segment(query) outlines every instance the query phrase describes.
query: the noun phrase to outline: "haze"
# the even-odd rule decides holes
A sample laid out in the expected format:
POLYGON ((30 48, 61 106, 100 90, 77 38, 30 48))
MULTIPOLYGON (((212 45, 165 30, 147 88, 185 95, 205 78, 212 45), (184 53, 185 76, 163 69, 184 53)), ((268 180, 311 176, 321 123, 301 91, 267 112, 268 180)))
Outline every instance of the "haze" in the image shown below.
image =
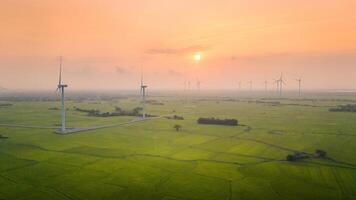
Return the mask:
POLYGON ((356 89, 356 0, 316 0, 312 1, 256 0, 247 1, 239 0, 208 1, 198 0, 191 1, 185 0, 174 1, 160 0, 151 1, 89 0, 65 0, 61 1, 41 0, 1 0, 0 5, 0 86, 11 89, 42 90, 55 90, 58 77, 58 55, 64 56, 64 80, 72 90, 95 89, 138 89, 142 67, 149 89, 182 89, 185 79, 194 82, 198 79, 202 82, 202 89, 227 89, 236 88, 237 82, 241 81, 247 88, 247 82, 252 80, 255 88, 263 88, 263 81, 267 80, 271 83, 282 71, 287 81, 286 89, 295 89, 297 85, 296 78, 302 77, 306 89, 356 89), (199 61, 194 59, 197 52, 202 55, 199 61))

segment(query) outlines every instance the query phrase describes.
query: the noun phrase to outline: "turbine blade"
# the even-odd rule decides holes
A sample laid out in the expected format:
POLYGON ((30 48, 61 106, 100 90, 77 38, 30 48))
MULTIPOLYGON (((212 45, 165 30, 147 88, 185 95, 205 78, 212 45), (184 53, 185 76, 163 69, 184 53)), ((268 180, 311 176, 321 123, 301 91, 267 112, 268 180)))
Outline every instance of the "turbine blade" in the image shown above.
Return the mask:
POLYGON ((144 93, 143 92, 143 84, 144 86, 143 81, 143 69, 141 66, 141 73, 140 86, 140 94, 144 93))
POLYGON ((143 85, 144 85, 143 82, 143 68, 141 66, 141 90, 143 85))
POLYGON ((62 56, 60 56, 60 63, 59 76, 59 80, 58 85, 61 85, 62 83, 62 56))

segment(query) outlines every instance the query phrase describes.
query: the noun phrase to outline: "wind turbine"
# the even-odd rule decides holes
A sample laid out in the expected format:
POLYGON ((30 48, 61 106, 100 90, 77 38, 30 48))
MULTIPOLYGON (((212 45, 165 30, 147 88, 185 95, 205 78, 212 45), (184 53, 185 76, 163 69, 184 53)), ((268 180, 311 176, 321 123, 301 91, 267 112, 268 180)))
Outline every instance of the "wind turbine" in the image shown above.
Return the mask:
POLYGON ((144 120, 146 116, 145 109, 146 93, 146 88, 149 86, 145 85, 144 86, 143 79, 143 72, 141 75, 141 81, 140 92, 142 95, 142 117, 144 120))
POLYGON ((264 82, 265 88, 265 92, 267 92, 268 88, 268 81, 266 79, 264 82))
POLYGON ((279 82, 280 84, 279 80, 273 79, 273 80, 276 85, 276 90, 278 94, 279 91, 279 82))
POLYGON ((281 75, 279 79, 277 80, 279 83, 279 95, 282 96, 283 85, 286 85, 285 81, 283 79, 283 75, 281 72, 281 75))
POLYGON ((250 87, 250 91, 252 91, 252 81, 247 82, 249 83, 250 87))
POLYGON ((59 91, 61 95, 61 127, 60 131, 61 133, 65 133, 66 132, 66 128, 65 123, 66 123, 65 116, 65 104, 64 99, 65 101, 64 90, 65 88, 69 86, 67 85, 62 83, 62 56, 60 56, 60 65, 59 76, 59 80, 56 91, 57 92, 59 91))
POLYGON ((241 81, 239 81, 238 84, 238 88, 241 92, 241 81))
POLYGON ((196 83, 197 85, 197 90, 200 91, 201 87, 200 88, 201 84, 201 83, 199 79, 198 78, 196 83))
POLYGON ((299 98, 301 95, 301 83, 302 79, 300 78, 295 80, 298 82, 299 90, 299 98))

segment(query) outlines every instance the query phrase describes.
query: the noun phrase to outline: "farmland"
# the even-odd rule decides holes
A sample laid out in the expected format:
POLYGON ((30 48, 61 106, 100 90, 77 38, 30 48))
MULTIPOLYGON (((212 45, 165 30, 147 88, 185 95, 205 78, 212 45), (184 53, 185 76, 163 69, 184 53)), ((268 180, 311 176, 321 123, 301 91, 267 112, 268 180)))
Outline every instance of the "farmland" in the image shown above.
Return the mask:
MULTIPOLYGON (((102 129, 63 135, 54 133, 59 126, 60 112, 56 109, 59 105, 58 101, 43 100, 39 101, 31 100, 16 101, 6 100, 0 101, 5 106, 0 107, 0 134, 5 138, 0 138, 0 199, 160 199, 164 200, 187 199, 201 200, 264 199, 356 199, 356 114, 351 112, 329 112, 330 108, 340 105, 355 104, 356 97, 353 93, 333 94, 310 94, 302 98, 288 97, 281 98, 273 97, 266 98, 261 95, 248 96, 200 95, 150 95, 149 99, 157 103, 147 104, 147 113, 157 116, 183 115, 184 120, 176 120, 163 117, 102 129), (237 119, 240 125, 234 126, 201 125, 196 122, 199 117, 227 119, 237 119), (327 157, 321 158, 311 157, 293 162, 286 161, 286 155, 296 152, 304 152, 312 156, 317 148, 327 152, 327 157), (9 127, 5 124, 16 124, 37 126, 40 128, 9 127), (176 124, 182 125, 180 132, 173 129, 176 124)), ((130 121, 136 117, 128 116, 96 117, 79 112, 75 108, 99 110, 103 112, 112 112, 117 106, 126 110, 132 110, 140 104, 137 97, 131 96, 127 98, 95 99, 78 101, 71 99, 67 101, 67 126, 72 128, 106 125, 130 121)))

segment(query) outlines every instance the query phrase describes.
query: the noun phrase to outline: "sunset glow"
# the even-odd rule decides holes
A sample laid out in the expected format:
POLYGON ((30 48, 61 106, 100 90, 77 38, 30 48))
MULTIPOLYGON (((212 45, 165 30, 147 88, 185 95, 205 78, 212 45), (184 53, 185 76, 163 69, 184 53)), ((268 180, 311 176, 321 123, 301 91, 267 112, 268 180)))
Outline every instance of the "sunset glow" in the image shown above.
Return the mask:
MULTIPOLYGON (((255 80, 255 88, 263 88, 263 81, 275 79, 282 71, 287 79, 304 78, 306 86, 311 89, 354 89, 356 69, 356 1, 345 0, 335 1, 316 0, 312 1, 257 0, 247 1, 233 0, 223 1, 169 1, 163 0, 151 1, 135 0, 131 1, 115 0, 81 0, 56 2, 44 0, 33 1, 13 0, 5 0, 0 2, 0 45, 0 86, 11 89, 50 89, 57 78, 58 56, 63 55, 64 80, 72 85, 72 89, 134 89, 140 76, 140 66, 145 66, 145 78, 152 88, 168 89, 173 88, 181 88, 184 80, 200 77, 206 88, 229 88, 239 80, 246 85, 249 80, 255 80), (197 61, 204 61, 204 67, 199 67, 193 74, 190 70, 197 65, 197 61)), ((292 89, 298 86, 295 81, 287 86, 292 89)))

